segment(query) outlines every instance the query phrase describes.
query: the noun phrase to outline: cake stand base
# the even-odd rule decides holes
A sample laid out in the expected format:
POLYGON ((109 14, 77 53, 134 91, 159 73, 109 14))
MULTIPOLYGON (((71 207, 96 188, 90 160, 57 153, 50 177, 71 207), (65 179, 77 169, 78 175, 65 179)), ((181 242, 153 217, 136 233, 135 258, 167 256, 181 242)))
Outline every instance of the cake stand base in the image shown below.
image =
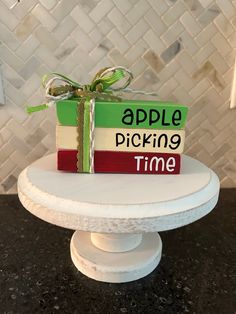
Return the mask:
POLYGON ((77 269, 82 273, 87 276, 98 281, 113 283, 119 283, 133 281, 143 277, 147 275, 153 271, 159 263, 161 258, 162 246, 162 242, 158 233, 132 234, 109 234, 93 233, 80 231, 76 231, 72 237, 70 247, 72 260, 77 269))

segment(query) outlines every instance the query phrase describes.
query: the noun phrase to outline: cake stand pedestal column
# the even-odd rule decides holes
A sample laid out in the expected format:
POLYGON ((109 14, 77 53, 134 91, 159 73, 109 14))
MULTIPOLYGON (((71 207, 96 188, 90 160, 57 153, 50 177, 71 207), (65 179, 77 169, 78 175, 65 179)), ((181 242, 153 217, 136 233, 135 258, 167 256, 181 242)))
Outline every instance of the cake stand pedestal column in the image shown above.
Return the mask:
POLYGON ((157 232, 177 228, 193 222, 208 214, 216 205, 219 193, 219 179, 213 171, 198 161, 185 155, 182 156, 182 162, 181 175, 135 175, 113 174, 88 174, 66 173, 56 170, 56 153, 38 160, 23 170, 18 179, 18 191, 19 199, 26 209, 36 216, 48 222, 59 226, 76 230, 71 240, 71 257, 78 270, 89 277, 100 281, 111 282, 125 282, 135 280, 145 276, 155 269, 161 259, 162 243, 157 232))

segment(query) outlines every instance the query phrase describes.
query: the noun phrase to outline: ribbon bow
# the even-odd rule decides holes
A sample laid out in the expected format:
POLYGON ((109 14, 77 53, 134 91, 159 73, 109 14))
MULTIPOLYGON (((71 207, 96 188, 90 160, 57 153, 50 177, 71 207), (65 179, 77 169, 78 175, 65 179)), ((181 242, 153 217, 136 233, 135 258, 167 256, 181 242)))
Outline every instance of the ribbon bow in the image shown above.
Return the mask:
POLYGON ((78 103, 78 136, 77 140, 78 144, 77 151, 77 168, 78 172, 85 172, 94 173, 94 131, 95 99, 98 98, 101 100, 116 101, 121 101, 121 98, 113 93, 117 91, 156 96, 156 93, 134 90, 127 88, 132 80, 134 75, 127 69, 121 66, 103 68, 99 71, 98 71, 91 83, 92 84, 82 85, 61 74, 55 72, 44 76, 42 80, 42 84, 45 89, 47 103, 40 105, 27 107, 27 111, 29 114, 46 109, 52 106, 58 101, 73 98, 79 98, 78 103), (114 87, 113 85, 120 81, 120 86, 114 87))
POLYGON ((121 98, 113 94, 114 91, 129 91, 125 89, 129 85, 133 78, 133 74, 127 69, 121 66, 117 66, 115 67, 100 69, 97 73, 90 84, 83 85, 61 74, 53 72, 53 73, 44 76, 42 80, 42 84, 45 89, 47 103, 42 105, 26 107, 29 114, 46 109, 50 107, 60 100, 68 99, 73 97, 82 98, 86 97, 93 98, 98 98, 102 100, 121 101, 121 98), (123 81, 120 87, 110 87, 119 81, 123 81), (60 84, 55 86, 55 83, 60 84))

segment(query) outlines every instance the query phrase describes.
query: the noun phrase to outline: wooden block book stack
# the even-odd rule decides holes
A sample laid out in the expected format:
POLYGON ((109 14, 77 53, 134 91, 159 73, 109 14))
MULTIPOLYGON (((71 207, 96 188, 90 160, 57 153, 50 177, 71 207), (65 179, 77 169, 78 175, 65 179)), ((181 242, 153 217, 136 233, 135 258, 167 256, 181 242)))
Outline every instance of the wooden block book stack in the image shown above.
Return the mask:
MULTIPOLYGON (((129 173, 152 174, 180 174, 181 156, 184 147, 185 133, 184 128, 186 120, 188 108, 185 106, 168 102, 144 101, 128 101, 116 102, 96 101, 95 110, 95 135, 94 140, 95 144, 94 157, 94 172, 105 173, 129 173)), ((77 165, 80 154, 78 151, 78 100, 62 100, 57 103, 57 115, 58 119, 57 132, 58 169, 73 172, 77 172, 77 165)))

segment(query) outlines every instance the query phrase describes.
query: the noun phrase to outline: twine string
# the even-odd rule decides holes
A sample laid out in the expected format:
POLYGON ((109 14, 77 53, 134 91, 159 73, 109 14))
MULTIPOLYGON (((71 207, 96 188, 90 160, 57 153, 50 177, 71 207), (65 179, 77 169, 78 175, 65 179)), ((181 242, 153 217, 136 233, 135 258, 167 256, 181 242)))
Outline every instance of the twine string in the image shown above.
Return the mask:
POLYGON ((45 93, 46 103, 38 106, 28 107, 27 111, 29 114, 34 112, 43 110, 56 104, 56 102, 74 97, 80 98, 77 109, 78 113, 78 143, 77 166, 78 172, 83 172, 83 135, 84 113, 84 104, 86 99, 90 99, 89 116, 90 123, 89 136, 90 141, 89 160, 89 169, 90 173, 94 173, 94 156, 95 114, 95 99, 98 98, 102 100, 113 101, 121 101, 122 99, 117 93, 123 93, 140 94, 150 96, 159 96, 156 93, 132 89, 128 87, 133 79, 133 75, 131 71, 122 66, 117 66, 113 67, 106 67, 97 72, 97 73, 90 84, 83 85, 61 74, 53 72, 49 75, 45 75, 42 80, 42 83, 45 89, 45 93), (119 81, 120 86, 113 86, 119 81))

